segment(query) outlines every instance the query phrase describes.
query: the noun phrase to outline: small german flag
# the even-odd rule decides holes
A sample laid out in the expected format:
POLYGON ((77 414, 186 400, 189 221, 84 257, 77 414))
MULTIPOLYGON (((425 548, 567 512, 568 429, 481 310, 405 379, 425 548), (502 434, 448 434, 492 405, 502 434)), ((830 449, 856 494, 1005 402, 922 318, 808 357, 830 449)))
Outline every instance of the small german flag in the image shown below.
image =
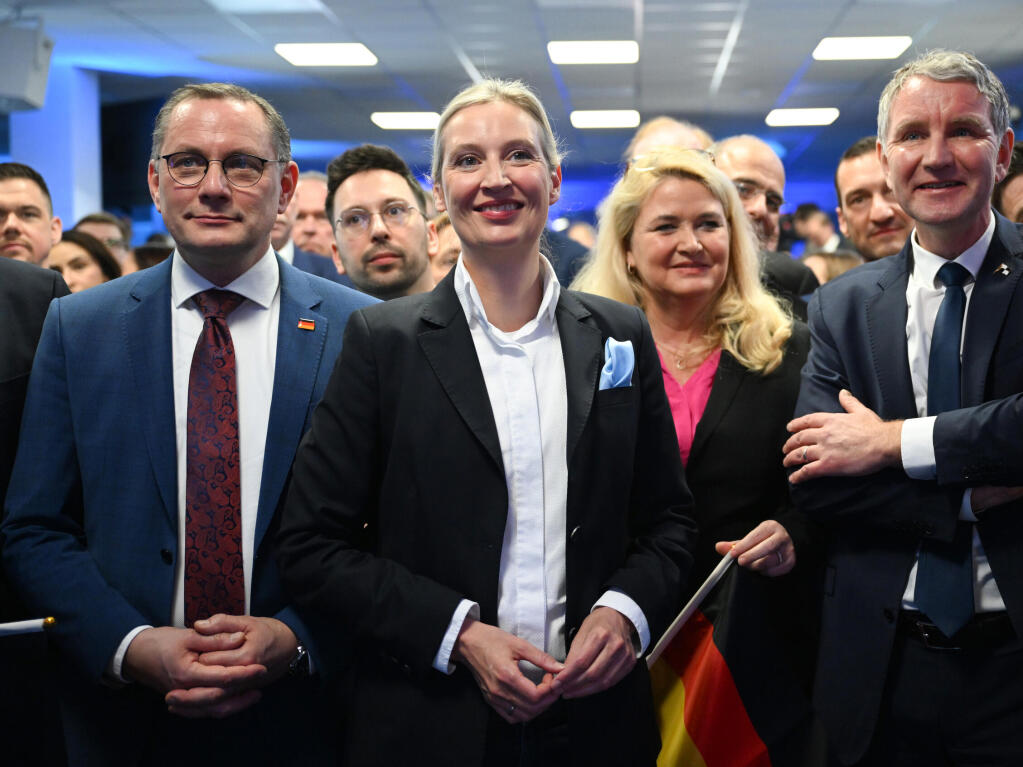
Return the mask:
POLYGON ((300 318, 297 325, 297 329, 311 331, 315 330, 315 321, 310 319, 300 318))

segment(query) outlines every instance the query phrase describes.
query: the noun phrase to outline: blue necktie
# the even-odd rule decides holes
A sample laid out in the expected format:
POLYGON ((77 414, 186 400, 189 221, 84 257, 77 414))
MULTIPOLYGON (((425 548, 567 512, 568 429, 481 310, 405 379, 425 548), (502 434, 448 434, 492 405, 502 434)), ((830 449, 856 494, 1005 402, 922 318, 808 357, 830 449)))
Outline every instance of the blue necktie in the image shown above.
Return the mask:
MULTIPOLYGON (((945 635, 950 638, 973 617, 974 609, 972 555, 972 524, 959 520, 952 542, 926 540, 922 543, 918 563, 915 597, 918 606, 945 635)), ((961 407, 961 373, 960 350, 966 301, 963 286, 972 275, 961 265, 949 261, 938 270, 937 278, 947 287, 936 318, 932 336, 928 370, 928 415, 934 415, 961 407)))

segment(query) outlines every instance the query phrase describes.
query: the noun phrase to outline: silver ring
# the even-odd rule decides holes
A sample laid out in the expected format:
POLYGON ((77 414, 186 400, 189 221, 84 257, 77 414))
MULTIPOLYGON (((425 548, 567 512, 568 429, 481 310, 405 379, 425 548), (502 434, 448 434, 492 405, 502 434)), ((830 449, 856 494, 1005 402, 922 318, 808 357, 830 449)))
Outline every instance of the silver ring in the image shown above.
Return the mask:
POLYGON ((776 554, 779 562, 779 564, 784 564, 784 558, 780 550, 776 550, 776 554))
POLYGON ((804 464, 806 462, 807 448, 808 447, 804 446, 802 451, 801 460, 804 464))
POLYGON ((517 707, 513 704, 508 706, 508 713, 513 715, 517 707))

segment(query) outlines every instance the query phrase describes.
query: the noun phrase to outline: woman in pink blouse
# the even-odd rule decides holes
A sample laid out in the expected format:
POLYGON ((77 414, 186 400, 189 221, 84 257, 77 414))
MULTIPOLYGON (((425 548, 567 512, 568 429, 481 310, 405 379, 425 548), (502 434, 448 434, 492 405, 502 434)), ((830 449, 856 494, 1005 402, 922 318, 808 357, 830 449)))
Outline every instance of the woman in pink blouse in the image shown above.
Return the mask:
POLYGON ((792 507, 780 452, 799 389, 799 373, 809 348, 808 331, 760 285, 757 242, 734 186, 714 165, 712 156, 698 150, 665 150, 634 159, 604 203, 595 253, 572 287, 639 306, 646 312, 660 356, 663 376, 688 482, 694 495, 700 540, 689 584, 693 591, 723 554, 733 548, 739 564, 773 577, 792 571, 808 539, 806 522, 792 507))

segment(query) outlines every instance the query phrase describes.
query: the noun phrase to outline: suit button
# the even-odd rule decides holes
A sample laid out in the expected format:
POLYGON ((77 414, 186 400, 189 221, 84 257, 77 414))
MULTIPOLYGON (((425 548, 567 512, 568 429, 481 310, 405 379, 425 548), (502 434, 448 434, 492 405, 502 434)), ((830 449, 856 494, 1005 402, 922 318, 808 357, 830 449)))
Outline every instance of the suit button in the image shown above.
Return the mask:
POLYGON ((925 525, 922 527, 922 531, 925 536, 932 536, 934 533, 933 527, 929 525, 925 525))
POLYGON ((411 675, 411 667, 407 664, 402 664, 401 666, 401 670, 407 675, 411 675))
POLYGON ((173 560, 173 556, 170 550, 165 548, 160 550, 160 556, 163 562, 168 565, 172 564, 173 560))
POLYGON ((581 531, 581 526, 576 525, 578 526, 574 527, 569 536, 569 541, 572 542, 576 541, 581 531))
POLYGON ((895 616, 894 611, 888 607, 883 610, 883 615, 885 619, 888 623, 894 622, 895 616))

